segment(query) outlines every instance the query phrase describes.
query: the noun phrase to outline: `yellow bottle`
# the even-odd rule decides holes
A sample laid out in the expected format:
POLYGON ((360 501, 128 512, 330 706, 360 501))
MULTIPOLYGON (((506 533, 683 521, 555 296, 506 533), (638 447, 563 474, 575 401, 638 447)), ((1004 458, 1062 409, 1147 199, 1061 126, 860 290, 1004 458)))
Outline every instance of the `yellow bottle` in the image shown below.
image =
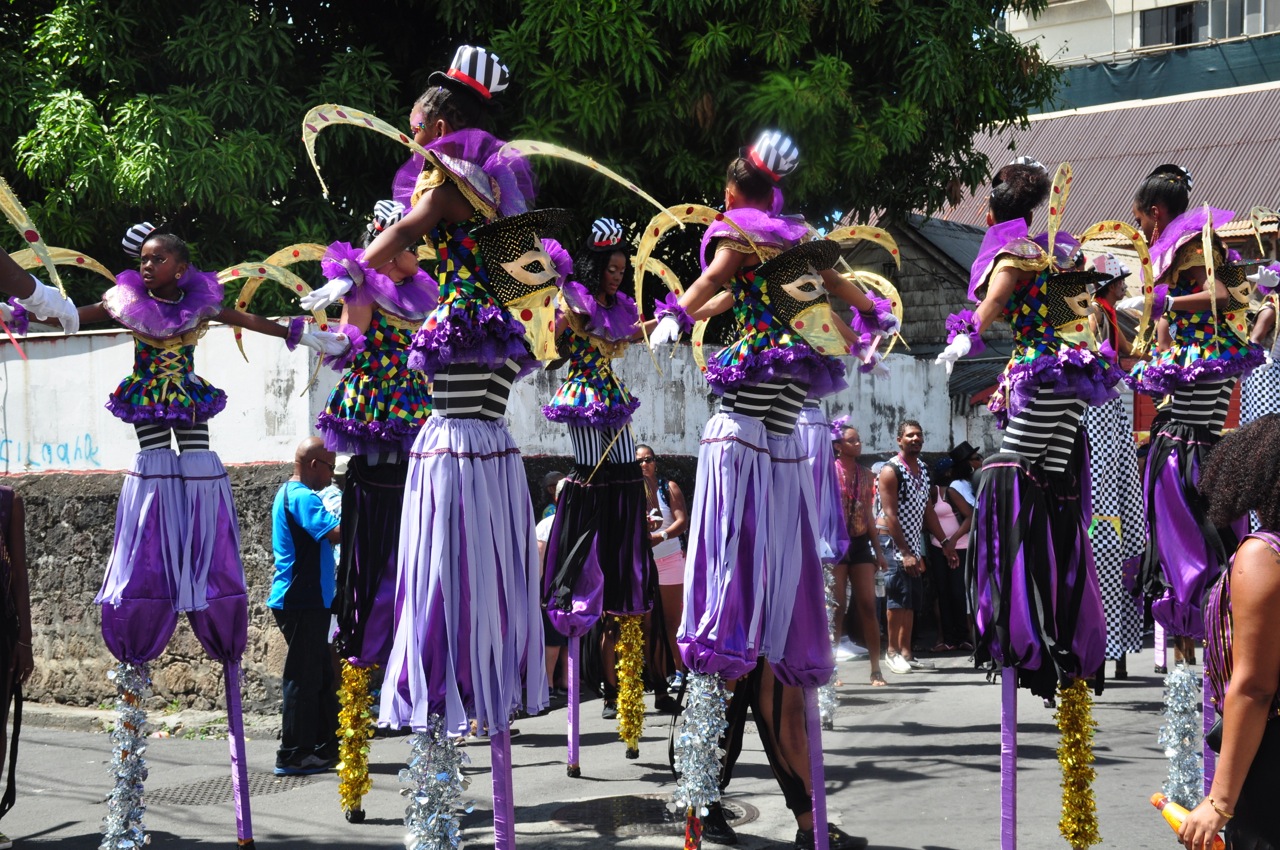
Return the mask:
MULTIPOLYGON (((1150 798, 1150 802, 1158 809, 1174 831, 1178 833, 1189 812, 1185 807, 1171 801, 1162 793, 1156 793, 1150 798)), ((1220 835, 1215 835, 1212 844, 1213 850, 1225 850, 1225 843, 1220 835)))

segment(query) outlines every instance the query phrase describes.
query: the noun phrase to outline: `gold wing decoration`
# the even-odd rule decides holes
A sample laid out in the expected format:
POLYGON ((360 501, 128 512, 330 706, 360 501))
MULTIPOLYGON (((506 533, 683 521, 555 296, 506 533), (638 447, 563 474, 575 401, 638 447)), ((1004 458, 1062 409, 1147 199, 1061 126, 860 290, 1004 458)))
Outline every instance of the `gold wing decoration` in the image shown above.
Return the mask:
POLYGON ((1259 248, 1261 256, 1265 258, 1269 254, 1263 242, 1263 226, 1268 219, 1277 219, 1277 234, 1280 235, 1280 218, 1275 211, 1263 206, 1255 206, 1250 211, 1250 219, 1259 248))
POLYGON ((1151 350, 1155 334, 1155 328, 1153 312, 1154 278, 1148 244, 1142 232, 1126 222, 1112 220, 1096 223, 1084 231, 1079 239, 1082 246, 1091 240, 1104 236, 1110 237, 1119 236, 1129 239, 1133 246, 1138 258, 1138 273, 1143 295, 1143 308, 1136 335, 1131 347, 1134 356, 1141 357, 1151 350))
MULTIPOLYGON (((901 326, 903 322, 904 311, 902 299, 900 293, 889 279, 879 274, 863 270, 850 270, 840 276, 866 291, 870 291, 890 302, 891 311, 901 326)), ((900 340, 905 347, 909 348, 899 333, 895 334, 883 354, 888 355, 900 340)))
MULTIPOLYGON (((683 294, 683 286, 668 266, 651 255, 664 235, 675 227, 682 227, 686 224, 697 224, 709 227, 716 223, 725 223, 737 232, 760 260, 765 259, 760 249, 746 232, 722 212, 701 204, 682 204, 666 208, 649 222, 642 233, 634 259, 634 295, 638 309, 642 309, 642 292, 644 276, 647 272, 656 274, 678 296, 683 294)), ((695 323, 692 335, 694 359, 704 371, 706 366, 702 343, 706 332, 707 320, 700 320, 695 323)), ((641 325, 642 335, 648 349, 648 338, 642 317, 641 325)), ((654 364, 661 374, 655 357, 654 364)))
MULTIPOLYGON (((894 285, 884 276, 870 272, 854 270, 841 256, 840 262, 848 271, 841 276, 858 286, 865 292, 871 291, 890 302, 892 312, 901 326, 903 319, 903 303, 900 294, 894 285)), ((901 254, 898 246, 890 233, 882 228, 866 225, 839 227, 827 234, 826 238, 843 243, 858 241, 868 241, 881 247, 891 255, 897 268, 901 270, 901 254)), ((907 347, 900 334, 894 335, 884 352, 886 356, 900 340, 907 347)))
MULTIPOLYGON (((243 263, 221 270, 218 274, 219 281, 225 285, 234 281, 245 280, 236 298, 236 309, 245 313, 255 293, 264 281, 271 280, 281 285, 299 297, 311 292, 311 286, 284 266, 303 261, 317 261, 323 257, 327 247, 316 243, 299 243, 277 251, 261 263, 243 263)), ((312 314, 318 330, 329 330, 329 321, 323 310, 314 310, 312 314)), ((242 342, 243 328, 233 328, 235 341, 243 357, 248 361, 242 342)))
POLYGON ((1048 222, 1048 255, 1053 262, 1056 237, 1061 227, 1062 218, 1069 194, 1072 178, 1072 169, 1069 162, 1062 162, 1059 166, 1053 180, 1049 199, 1048 222))
MULTIPOLYGON (((96 260, 82 253, 69 249, 54 247, 46 247, 47 255, 55 265, 83 268, 104 276, 114 284, 116 280, 115 275, 96 260)), ((9 255, 23 269, 30 270, 40 267, 44 267, 44 263, 40 256, 32 249, 23 249, 9 255)))
POLYGON ((302 138, 311 163, 321 184, 323 195, 328 198, 329 190, 321 174, 315 150, 315 141, 320 131, 327 127, 345 124, 372 130, 394 140, 424 156, 428 156, 428 151, 414 141, 412 137, 383 120, 356 108, 330 103, 314 107, 307 112, 302 123, 302 138))
POLYGON ((30 250, 39 258, 39 262, 47 271, 51 280, 61 294, 66 297, 65 288, 58 273, 55 263, 36 226, 28 213, 6 181, 0 178, 0 209, 30 246, 30 250))
POLYGON ((1216 290, 1216 272, 1213 248, 1213 241, 1214 233, 1212 217, 1212 208, 1205 202, 1205 221, 1202 231, 1202 248, 1204 256, 1206 288, 1209 292, 1214 335, 1217 336, 1218 330, 1217 326, 1218 322, 1216 290))
POLYGON ((838 242, 844 243, 858 241, 869 241, 879 245, 889 252, 893 259, 897 268, 901 269, 901 258, 899 249, 895 241, 889 232, 880 228, 867 225, 854 225, 837 228, 828 233, 825 238, 838 242))
POLYGON ((592 158, 555 144, 535 140, 522 139, 506 142, 497 155, 516 155, 524 157, 535 156, 551 156, 581 165, 602 175, 618 183, 650 204, 665 213, 666 209, 662 203, 630 181, 592 158))

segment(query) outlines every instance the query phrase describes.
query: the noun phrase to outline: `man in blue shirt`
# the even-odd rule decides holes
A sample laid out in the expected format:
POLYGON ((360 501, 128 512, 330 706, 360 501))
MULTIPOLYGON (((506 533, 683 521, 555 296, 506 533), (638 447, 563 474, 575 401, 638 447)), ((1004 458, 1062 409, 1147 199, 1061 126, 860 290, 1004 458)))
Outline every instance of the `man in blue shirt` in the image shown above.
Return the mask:
POLYGON ((337 759, 338 698, 327 636, 335 587, 334 545, 340 542, 339 520, 327 511, 317 492, 331 483, 336 458, 317 437, 305 439, 296 449, 294 474, 279 490, 272 505, 273 545, 275 573, 267 603, 288 645, 283 673, 282 734, 274 771, 278 776, 321 773, 335 766, 337 759))

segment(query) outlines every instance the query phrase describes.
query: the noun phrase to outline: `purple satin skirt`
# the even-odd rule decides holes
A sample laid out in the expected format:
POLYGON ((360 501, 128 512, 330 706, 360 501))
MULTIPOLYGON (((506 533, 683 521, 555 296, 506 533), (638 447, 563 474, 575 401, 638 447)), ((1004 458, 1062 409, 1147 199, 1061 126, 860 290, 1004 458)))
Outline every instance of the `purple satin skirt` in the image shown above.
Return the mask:
POLYGON ((449 733, 463 734, 472 718, 495 734, 508 728, 510 716, 522 706, 533 714, 548 704, 539 595, 539 569, 532 507, 521 457, 503 420, 462 419, 435 415, 424 425, 411 452, 405 493, 395 587, 393 643, 386 667, 379 724, 427 731, 431 714, 443 715, 449 733))
POLYGON ((566 479, 558 503, 546 550, 542 595, 548 618, 559 634, 579 638, 587 633, 604 612, 622 615, 645 614, 652 606, 656 577, 646 519, 647 499, 643 477, 637 462, 605 463, 593 472, 593 467, 580 466, 566 479))
POLYGON ((825 563, 837 563, 843 559, 850 542, 835 465, 831 428, 823 411, 816 407, 803 407, 796 424, 796 432, 810 461, 814 480, 814 491, 818 501, 817 514, 819 536, 824 548, 823 559, 825 563))

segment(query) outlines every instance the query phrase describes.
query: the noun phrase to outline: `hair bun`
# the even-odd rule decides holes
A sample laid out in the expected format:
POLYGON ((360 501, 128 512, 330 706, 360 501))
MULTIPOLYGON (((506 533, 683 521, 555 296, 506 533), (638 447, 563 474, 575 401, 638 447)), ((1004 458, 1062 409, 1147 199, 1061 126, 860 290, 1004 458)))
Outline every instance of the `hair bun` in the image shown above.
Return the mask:
POLYGON ((1159 166, 1149 174, 1147 179, 1155 177, 1164 177, 1175 182, 1184 182, 1188 190, 1193 189, 1193 184, 1192 177, 1187 170, 1175 164, 1170 163, 1159 166))

